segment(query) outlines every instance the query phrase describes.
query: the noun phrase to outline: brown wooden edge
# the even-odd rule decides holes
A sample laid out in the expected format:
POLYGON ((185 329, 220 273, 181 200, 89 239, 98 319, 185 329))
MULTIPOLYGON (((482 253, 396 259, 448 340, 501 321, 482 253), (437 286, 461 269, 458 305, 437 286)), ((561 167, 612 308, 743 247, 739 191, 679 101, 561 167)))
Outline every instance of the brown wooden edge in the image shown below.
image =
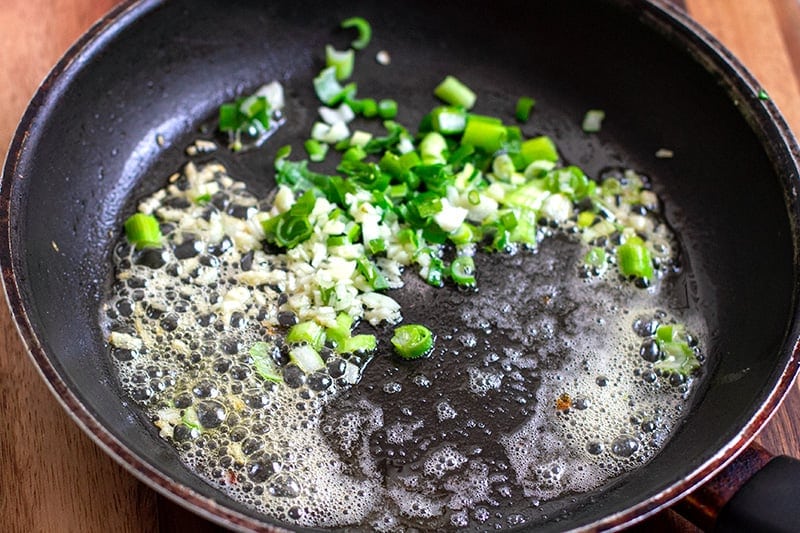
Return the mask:
POLYGON ((673 509, 703 530, 708 531, 713 529, 720 512, 744 484, 749 480, 770 461, 774 458, 774 454, 754 442, 739 455, 719 473, 709 481, 677 503, 673 509))

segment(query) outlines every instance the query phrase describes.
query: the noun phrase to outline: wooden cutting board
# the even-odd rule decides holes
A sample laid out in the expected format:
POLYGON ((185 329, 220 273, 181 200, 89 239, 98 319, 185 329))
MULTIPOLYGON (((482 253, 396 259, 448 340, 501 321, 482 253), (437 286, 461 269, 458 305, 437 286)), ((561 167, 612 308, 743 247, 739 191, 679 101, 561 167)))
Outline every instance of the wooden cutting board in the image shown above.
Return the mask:
MULTIPOLYGON (((3 531, 71 531, 94 532, 217 531, 221 529, 188 512, 155 493, 114 462, 77 427, 52 396, 24 350, 5 305, 0 305, 0 458, 0 515, 3 531)), ((117 3, 113 0, 3 0, 0 6, 0 147, 4 159, 13 131, 30 97, 49 69, 83 31, 117 3)), ((675 0, 737 55, 761 82, 795 131, 800 131, 800 2, 793 0, 675 0)), ((800 456, 800 390, 796 385, 779 411, 761 433, 759 440, 770 451, 800 456)), ((693 527, 668 510, 658 514, 634 529, 644 531, 665 530, 692 531, 693 527)))

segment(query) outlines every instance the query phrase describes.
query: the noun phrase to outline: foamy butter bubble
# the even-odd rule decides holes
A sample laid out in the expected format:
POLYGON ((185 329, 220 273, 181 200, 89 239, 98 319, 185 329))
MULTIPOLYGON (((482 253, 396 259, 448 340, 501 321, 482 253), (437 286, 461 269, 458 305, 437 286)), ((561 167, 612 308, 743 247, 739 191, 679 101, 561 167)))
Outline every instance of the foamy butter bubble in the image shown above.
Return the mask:
MULTIPOLYGON (((349 522, 363 522, 383 497, 379 479, 355 476, 347 472, 337 453, 332 450, 317 421, 325 403, 305 402, 297 390, 282 388, 277 393, 280 404, 287 407, 286 412, 279 423, 270 426, 270 431, 266 436, 266 449, 291 451, 280 458, 280 469, 266 481, 266 491, 252 501, 255 507, 268 515, 282 518, 305 526, 330 527, 342 524, 343 518, 349 522), (293 410, 289 406, 306 404, 306 410, 293 410), (286 508, 299 510, 293 517, 286 508)), ((373 411, 361 420, 356 416, 350 419, 351 425, 340 432, 354 454, 360 457, 365 465, 369 464, 366 437, 380 421, 380 413, 373 411), (357 426, 365 428, 367 432, 359 431, 357 426)), ((234 484, 222 487, 245 500, 249 496, 234 484)), ((369 470, 374 469, 374 465, 368 465, 369 470)))
MULTIPOLYGON (((529 498, 545 500, 567 492, 584 492, 597 488, 610 479, 644 464, 654 456, 680 418, 686 395, 663 383, 648 383, 639 377, 642 360, 633 356, 640 343, 631 325, 633 317, 659 314, 641 294, 633 291, 626 295, 624 307, 619 304, 619 296, 601 287, 595 287, 594 304, 607 310, 606 318, 600 323, 592 316, 576 315, 575 334, 562 337, 562 342, 570 345, 570 355, 559 370, 541 372, 541 385, 536 394, 537 408, 532 417, 516 431, 500 439, 520 484, 529 498), (567 405, 562 410, 555 407, 559 400, 567 405), (614 335, 602 335, 609 330, 614 335), (642 423, 650 421, 650 428, 642 423)), ((579 287, 570 287, 570 297, 578 301, 586 298, 579 287)), ((549 349, 552 340, 544 344, 545 351, 549 349)))
POLYGON ((113 252, 118 277, 107 305, 107 329, 118 337, 111 351, 123 389, 151 416, 163 437, 173 442, 181 460, 216 488, 275 519, 308 527, 366 527, 379 531, 473 527, 483 530, 527 524, 529 504, 595 489, 617 475, 647 463, 666 442, 682 414, 692 382, 677 386, 653 370, 653 361, 640 353, 643 331, 649 323, 679 321, 701 338, 706 334, 701 319, 690 313, 674 316, 662 310, 664 298, 656 289, 644 291, 600 278, 581 280, 576 274, 581 245, 543 242, 536 254, 505 256, 478 272, 493 272, 480 280, 480 290, 454 306, 440 308, 448 331, 437 330, 439 352, 414 364, 404 376, 385 355, 368 364, 392 367, 373 383, 356 385, 368 360, 325 354, 325 368, 308 375, 289 362, 275 325, 291 318, 278 316, 283 288, 301 286, 313 272, 290 272, 280 260, 241 244, 258 240, 259 222, 237 218, 260 204, 258 200, 212 164, 191 179, 217 185, 209 206, 184 201, 192 193, 175 183, 154 195, 170 245, 159 251, 136 251, 122 241, 113 252), (265 342, 281 369, 283 382, 275 385, 259 376, 249 351, 255 342, 265 342))
POLYGON ((414 432, 424 427, 424 422, 419 420, 409 424, 403 424, 399 422, 390 425, 386 427, 386 432, 387 442, 391 444, 402 444, 413 439, 414 435, 414 432))
POLYGON ((448 401, 442 401, 436 404, 436 408, 437 416, 440 422, 442 421, 456 418, 457 412, 448 401))
POLYGON ((469 390, 475 394, 484 395, 491 390, 496 390, 500 388, 504 375, 499 372, 488 371, 473 367, 468 367, 469 379, 469 390))
POLYGON ((440 478, 448 472, 457 469, 467 462, 467 458, 453 447, 447 446, 446 447, 436 450, 429 454, 428 458, 424 464, 424 475, 433 476, 440 478))

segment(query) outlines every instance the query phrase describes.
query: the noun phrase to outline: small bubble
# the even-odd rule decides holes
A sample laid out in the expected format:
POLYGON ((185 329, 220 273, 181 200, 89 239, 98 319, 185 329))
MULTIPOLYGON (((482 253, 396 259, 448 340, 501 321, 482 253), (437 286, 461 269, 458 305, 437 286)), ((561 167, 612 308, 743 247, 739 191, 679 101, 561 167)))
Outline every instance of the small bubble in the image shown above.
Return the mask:
POLYGON ((210 400, 197 402, 196 409, 198 420, 203 427, 208 429, 220 426, 225 419, 226 410, 222 404, 216 401, 210 400))
POLYGON ((383 387, 383 391, 388 394, 393 394, 398 393, 402 391, 402 385, 398 382, 388 382, 383 387))
POLYGON ((590 405, 590 401, 588 399, 584 398, 578 398, 578 399, 573 400, 572 407, 578 410, 583 410, 587 409, 590 405))
POLYGON ((308 377, 307 382, 310 389, 317 391, 322 391, 328 388, 332 385, 332 380, 330 376, 324 372, 320 371, 312 374, 308 377))
POLYGON ((430 379, 426 376, 422 374, 418 374, 413 377, 413 381, 415 385, 420 386, 418 387, 426 388, 430 387, 431 383, 430 379))
POLYGON ((301 488, 298 482, 290 476, 282 474, 278 474, 271 479, 268 489, 269 492, 272 496, 286 498, 292 498, 297 497, 300 493, 301 488))
POLYGON ((658 378, 657 374, 653 371, 646 371, 642 373, 642 380, 646 383, 652 383, 656 382, 658 378))
POLYGON ((605 449, 604 444, 598 441, 592 441, 587 444, 587 452, 592 455, 599 455, 603 453, 605 449))
POLYGON ((649 337, 655 334, 656 329, 658 325, 658 322, 654 320, 639 318, 641 319, 636 319, 633 323, 633 330, 638 336, 643 337, 649 337))
POLYGON ((230 369, 231 365, 231 360, 224 357, 220 357, 214 361, 212 367, 216 372, 221 373, 225 373, 230 369))
POLYGON ((126 362, 135 359, 138 354, 136 351, 127 349, 119 348, 113 348, 112 355, 119 361, 126 362))
POLYGON ((655 362, 659 360, 661 353, 660 349, 656 341, 652 338, 648 338, 643 341, 640 347, 639 352, 640 356, 646 361, 651 362, 655 362))
POLYGON ((641 429, 646 432, 651 432, 655 430, 656 429, 656 425, 654 421, 650 420, 646 421, 641 424, 641 429))
POLYGON ((214 383, 208 380, 202 380, 193 387, 192 391, 196 397, 201 398, 212 398, 216 397, 219 393, 219 391, 214 383))
POLYGON ((639 448, 639 442, 634 438, 626 435, 622 435, 613 441, 611 446, 611 450, 614 455, 621 457, 631 457, 639 448))
POLYGON ((683 375, 676 372, 672 372, 669 377, 669 381, 672 386, 677 386, 681 385, 685 382, 685 378, 683 375))
POLYGON ((193 401, 193 396, 187 392, 183 392, 176 395, 173 400, 173 403, 176 408, 183 409, 188 407, 192 405, 193 401))
POLYGON ((283 378, 286 385, 292 388, 298 388, 304 385, 306 380, 306 375, 299 367, 293 364, 288 364, 283 369, 283 378))

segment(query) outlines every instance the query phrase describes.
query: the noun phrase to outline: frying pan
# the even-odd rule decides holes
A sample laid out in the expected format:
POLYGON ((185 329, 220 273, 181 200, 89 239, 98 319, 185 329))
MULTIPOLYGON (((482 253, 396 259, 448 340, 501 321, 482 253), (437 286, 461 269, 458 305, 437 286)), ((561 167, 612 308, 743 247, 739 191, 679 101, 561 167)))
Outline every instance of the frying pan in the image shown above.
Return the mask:
POLYGON ((233 174, 265 193, 275 146, 304 138, 316 107, 309 81, 320 69, 319 53, 327 42, 350 37, 331 32, 338 22, 356 11, 374 24, 375 47, 391 52, 390 68, 364 59, 357 67, 359 83, 378 95, 401 95, 402 121, 412 125, 432 103, 423 87, 433 87, 446 74, 457 72, 482 97, 477 112, 502 115, 510 98, 532 93, 541 103, 527 132, 554 135, 565 158, 595 176, 605 166, 629 166, 653 177, 655 189, 665 200, 667 218, 681 236, 686 304, 698 308, 709 324, 707 376, 688 417, 662 452, 647 465, 601 491, 554 501, 549 519, 535 522, 541 529, 609 528, 640 518, 684 496, 730 461, 753 437, 792 383, 797 368, 798 294, 798 147, 773 105, 758 98, 758 84, 716 42, 683 15, 661 2, 568 0, 448 4, 416 1, 399 4, 296 1, 282 3, 147 0, 123 4, 90 32, 62 60, 33 99, 11 146, 0 191, 3 237, 0 246, 4 282, 12 312, 31 355, 59 398, 81 426, 108 452, 147 483, 181 503, 228 526, 259 529, 277 525, 212 489, 179 463, 173 450, 120 392, 98 322, 100 304, 111 279, 109 255, 123 219, 133 211, 137 199, 157 189, 185 160, 183 150, 210 121, 218 105, 276 78, 292 89, 293 115, 266 150, 222 157, 233 174), (591 107, 604 107, 608 118, 600 135, 588 137, 579 130, 580 118, 591 107), (660 147, 672 149, 677 156, 665 161, 653 156, 660 147))

